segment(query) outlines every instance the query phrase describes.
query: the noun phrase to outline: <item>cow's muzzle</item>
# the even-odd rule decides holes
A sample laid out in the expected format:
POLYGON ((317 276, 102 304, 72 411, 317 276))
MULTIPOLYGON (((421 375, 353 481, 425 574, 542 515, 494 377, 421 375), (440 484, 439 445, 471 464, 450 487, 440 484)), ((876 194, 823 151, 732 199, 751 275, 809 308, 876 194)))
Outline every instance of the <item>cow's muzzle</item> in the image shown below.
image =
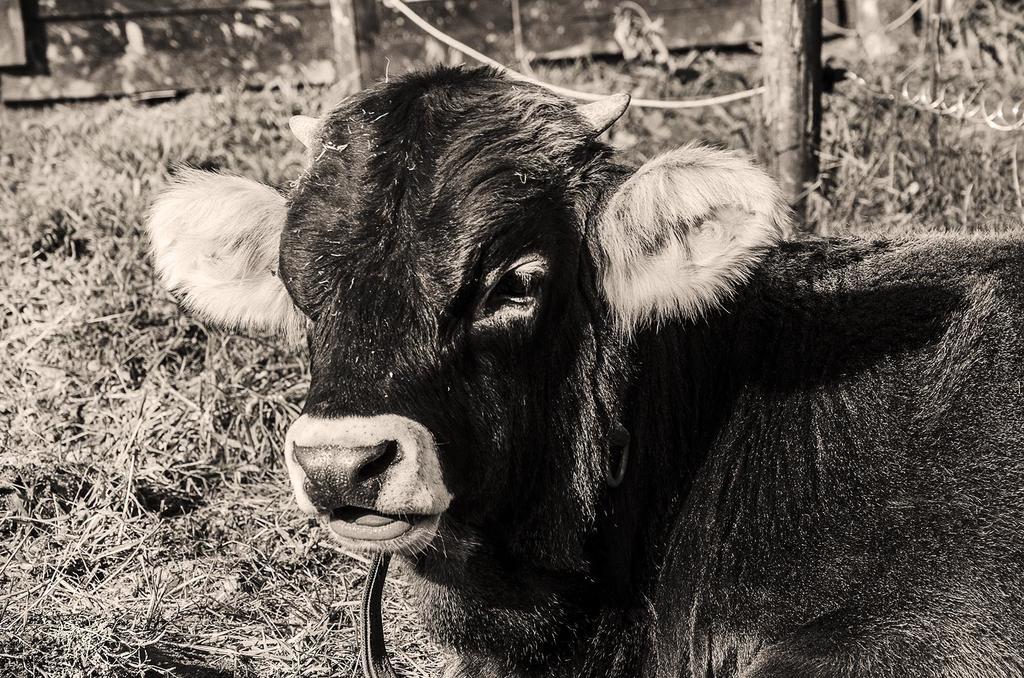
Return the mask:
POLYGON ((436 536, 441 514, 447 509, 452 497, 444 484, 434 438, 426 428, 411 419, 395 415, 325 419, 303 415, 290 428, 286 438, 286 458, 297 502, 301 509, 320 518, 338 540, 347 545, 366 550, 397 552, 413 552, 425 548, 436 536))

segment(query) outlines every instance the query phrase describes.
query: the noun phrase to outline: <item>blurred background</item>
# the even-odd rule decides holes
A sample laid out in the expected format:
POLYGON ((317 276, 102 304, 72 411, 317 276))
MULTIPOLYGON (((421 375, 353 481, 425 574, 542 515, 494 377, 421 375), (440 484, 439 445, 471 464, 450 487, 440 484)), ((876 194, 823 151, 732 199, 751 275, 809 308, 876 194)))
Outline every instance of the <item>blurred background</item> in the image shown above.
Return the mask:
MULTIPOLYGON (((766 5, 740 0, 423 0, 400 5, 390 0, 0 0, 0 675, 356 676, 354 625, 366 561, 325 542, 292 504, 279 451, 284 430, 299 411, 308 381, 305 353, 270 338, 226 333, 183 314, 155 280, 141 226, 153 195, 182 164, 244 175, 286 191, 302 168, 303 150, 286 129, 291 114, 318 115, 358 88, 434 62, 474 64, 459 42, 526 76, 584 93, 628 92, 650 104, 634 106, 606 137, 627 162, 638 163, 693 139, 754 153, 787 183, 787 194, 803 218, 796 234, 892 236, 924 232, 992 232, 1022 227, 1024 9, 1017 0, 766 0, 766 5), (803 47, 787 54, 778 47, 794 36, 803 47), (442 33, 431 35, 401 7, 442 33), (796 151, 780 143, 795 132, 796 151)), ((441 660, 404 601, 402 577, 390 578, 385 615, 393 659, 407 675, 435 675, 441 660)))

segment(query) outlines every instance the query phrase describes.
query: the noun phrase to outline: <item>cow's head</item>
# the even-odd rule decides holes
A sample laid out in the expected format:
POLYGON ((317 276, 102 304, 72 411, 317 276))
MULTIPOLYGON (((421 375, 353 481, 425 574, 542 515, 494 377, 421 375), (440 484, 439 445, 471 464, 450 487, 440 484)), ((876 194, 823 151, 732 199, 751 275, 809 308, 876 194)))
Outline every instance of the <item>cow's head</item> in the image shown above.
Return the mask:
POLYGON ((553 563, 572 557, 596 514, 609 435, 614 430, 623 376, 621 355, 637 327, 673 319, 694 319, 721 302, 747 276, 763 248, 775 240, 787 215, 772 181, 740 155, 690 145, 631 170, 615 163, 611 151, 596 138, 625 111, 629 97, 620 96, 579 108, 536 87, 508 81, 489 70, 444 69, 393 80, 350 98, 322 119, 295 118, 291 128, 308 148, 309 165, 287 199, 272 189, 236 177, 194 172, 185 174, 157 201, 149 224, 159 271, 167 285, 193 310, 220 324, 307 335, 312 380, 304 412, 287 433, 286 458, 299 507, 320 517, 346 545, 388 551, 446 551, 488 532, 502 534, 511 548, 532 548, 553 563))

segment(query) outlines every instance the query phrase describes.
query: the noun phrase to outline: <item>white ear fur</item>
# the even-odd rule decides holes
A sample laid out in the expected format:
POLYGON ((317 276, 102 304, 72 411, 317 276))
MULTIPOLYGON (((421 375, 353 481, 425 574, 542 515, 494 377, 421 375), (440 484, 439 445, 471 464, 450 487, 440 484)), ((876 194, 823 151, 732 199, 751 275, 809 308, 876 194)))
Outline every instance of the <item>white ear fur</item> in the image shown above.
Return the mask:
POLYGON ((283 283, 277 275, 280 236, 286 220, 286 199, 272 188, 245 178, 195 170, 184 170, 156 200, 147 221, 156 267, 165 286, 179 297, 185 305, 203 317, 223 326, 278 332, 297 342, 303 335, 307 320, 293 303, 283 283))
POLYGON ((620 327, 629 333, 641 323, 677 317, 696 318, 728 297, 745 281, 767 247, 777 242, 790 216, 776 183, 741 154, 691 144, 644 163, 612 196, 598 225, 599 240, 606 260, 603 281, 604 292, 620 327))

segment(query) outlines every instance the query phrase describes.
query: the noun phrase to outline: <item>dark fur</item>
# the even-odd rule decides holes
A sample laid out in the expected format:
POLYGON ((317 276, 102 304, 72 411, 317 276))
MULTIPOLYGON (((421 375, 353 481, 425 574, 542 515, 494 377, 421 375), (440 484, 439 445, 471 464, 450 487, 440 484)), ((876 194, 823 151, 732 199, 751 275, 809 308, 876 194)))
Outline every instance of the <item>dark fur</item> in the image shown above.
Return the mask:
POLYGON ((767 254, 749 284, 721 309, 698 321, 651 327, 628 341, 613 330, 598 285, 601 261, 594 231, 602 202, 627 175, 568 105, 539 90, 510 83, 485 70, 441 70, 392 81, 355 96, 331 114, 313 164, 293 194, 280 256, 282 276, 300 307, 315 321, 309 337, 313 380, 305 411, 321 415, 398 413, 424 423, 439 440, 445 482, 455 495, 436 548, 409 562, 418 605, 433 636, 458 655, 459 676, 773 676, 1021 676, 1024 658, 1024 240, 939 238, 901 242, 827 241, 783 244, 767 254), (535 322, 483 327, 471 322, 487 280, 526 251, 542 251, 554 263, 535 322), (632 434, 630 465, 622 488, 605 487, 609 430, 619 420, 632 434))

